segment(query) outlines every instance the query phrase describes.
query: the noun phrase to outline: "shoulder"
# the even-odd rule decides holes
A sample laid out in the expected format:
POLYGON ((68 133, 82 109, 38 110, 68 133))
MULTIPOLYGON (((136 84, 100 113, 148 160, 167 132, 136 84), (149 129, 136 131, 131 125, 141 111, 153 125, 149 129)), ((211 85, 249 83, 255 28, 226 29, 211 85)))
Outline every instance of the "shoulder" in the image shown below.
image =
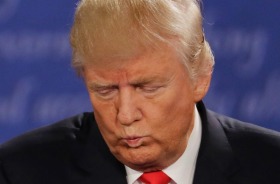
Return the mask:
POLYGON ((233 141, 234 142, 239 142, 239 145, 245 144, 254 144, 252 143, 258 144, 258 147, 266 146, 267 145, 280 149, 280 132, 255 125, 251 123, 245 122, 232 118, 222 115, 216 113, 208 110, 208 114, 213 117, 219 122, 226 134, 229 140, 233 141))
POLYGON ((49 183, 55 182, 55 180, 62 181, 66 178, 69 180, 74 180, 71 174, 70 178, 69 173, 73 167, 73 163, 80 156, 89 135, 89 131, 95 131, 95 125, 92 113, 84 113, 61 121, 29 132, 19 136, 1 145, 0 146, 0 178, 10 178, 11 182, 30 183, 49 183))
POLYGON ((242 178, 253 178, 257 181, 261 183, 265 183, 267 181, 274 181, 279 180, 280 148, 280 133, 276 131, 268 129, 249 123, 244 122, 209 111, 208 112, 209 116, 210 116, 219 122, 225 134, 230 147, 235 159, 235 163, 239 165, 241 169, 240 171, 242 178))
POLYGON ((60 146, 64 146, 69 143, 73 143, 80 140, 85 136, 86 132, 84 131, 84 127, 89 126, 90 121, 94 121, 91 113, 83 113, 63 120, 34 130, 28 132, 22 135, 16 137, 6 142, 0 146, 0 158, 13 154, 30 150, 30 148, 37 149, 44 149, 44 147, 60 146), (85 119, 90 119, 88 120, 85 119))

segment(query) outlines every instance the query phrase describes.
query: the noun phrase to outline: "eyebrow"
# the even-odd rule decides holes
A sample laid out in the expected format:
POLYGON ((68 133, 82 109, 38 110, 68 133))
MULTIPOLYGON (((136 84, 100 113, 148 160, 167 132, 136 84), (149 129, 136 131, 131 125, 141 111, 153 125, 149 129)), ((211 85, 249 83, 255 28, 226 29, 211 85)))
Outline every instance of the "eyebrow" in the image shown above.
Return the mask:
POLYGON ((100 83, 92 82, 87 85, 90 89, 95 90, 97 90, 105 88, 116 88, 119 86, 116 84, 110 84, 100 83))
MULTIPOLYGON (((150 77, 141 77, 130 82, 127 84, 134 86, 146 85, 154 82, 157 83, 165 82, 168 83, 171 79, 172 78, 160 77, 158 75, 154 75, 150 77)), ((87 84, 87 86, 91 89, 96 90, 106 88, 118 88, 119 86, 119 84, 110 83, 102 82, 95 82, 95 81, 87 84)))

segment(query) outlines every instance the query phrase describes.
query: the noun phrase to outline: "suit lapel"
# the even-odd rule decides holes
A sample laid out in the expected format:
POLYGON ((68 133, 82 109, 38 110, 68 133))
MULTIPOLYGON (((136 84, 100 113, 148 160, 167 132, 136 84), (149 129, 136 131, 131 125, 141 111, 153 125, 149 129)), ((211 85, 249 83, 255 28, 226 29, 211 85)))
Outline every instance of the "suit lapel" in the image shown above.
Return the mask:
POLYGON ((206 110, 202 102, 198 102, 197 107, 199 112, 202 120, 202 137, 201 144, 196 165, 196 169, 194 179, 194 184, 221 184, 219 183, 225 184, 230 183, 229 180, 230 176, 233 175, 236 170, 237 166, 234 162, 233 154, 229 143, 228 143, 226 135, 220 123, 210 112, 206 110))

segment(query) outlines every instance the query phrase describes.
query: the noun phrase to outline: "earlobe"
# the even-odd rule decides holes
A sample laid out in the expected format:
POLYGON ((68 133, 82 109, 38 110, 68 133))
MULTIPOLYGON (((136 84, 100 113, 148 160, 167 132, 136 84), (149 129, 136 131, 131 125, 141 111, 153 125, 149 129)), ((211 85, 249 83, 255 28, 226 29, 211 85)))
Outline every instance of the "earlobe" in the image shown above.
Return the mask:
POLYGON ((208 76, 200 76, 195 82, 195 89, 194 87, 195 99, 194 97, 195 102, 198 102, 204 98, 204 97, 207 93, 209 88, 211 79, 211 75, 206 75, 208 76))

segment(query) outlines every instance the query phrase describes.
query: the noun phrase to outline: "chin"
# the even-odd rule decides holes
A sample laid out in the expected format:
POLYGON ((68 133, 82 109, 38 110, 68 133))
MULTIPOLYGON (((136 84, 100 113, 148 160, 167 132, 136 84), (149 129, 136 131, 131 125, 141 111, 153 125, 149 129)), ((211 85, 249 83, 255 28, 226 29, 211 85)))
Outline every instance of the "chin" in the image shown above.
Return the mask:
POLYGON ((144 172, 150 171, 154 171, 163 169, 164 167, 159 159, 160 157, 160 152, 156 151, 151 150, 153 149, 136 150, 138 149, 131 150, 133 149, 128 149, 126 152, 122 153, 119 154, 122 155, 123 155, 119 160, 126 165, 135 170, 142 171, 146 171, 144 172))

